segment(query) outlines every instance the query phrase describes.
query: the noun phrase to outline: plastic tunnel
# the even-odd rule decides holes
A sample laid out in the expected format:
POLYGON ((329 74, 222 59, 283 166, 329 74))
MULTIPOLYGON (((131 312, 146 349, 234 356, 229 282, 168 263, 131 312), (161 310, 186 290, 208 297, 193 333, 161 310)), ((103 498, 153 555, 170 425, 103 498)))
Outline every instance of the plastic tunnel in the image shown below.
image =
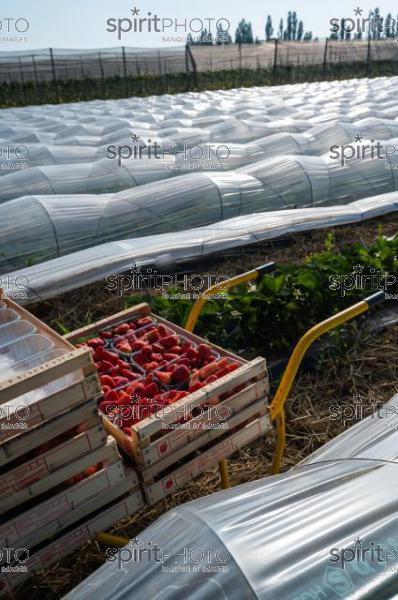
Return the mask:
POLYGON ((398 428, 397 395, 389 403, 321 448, 296 467, 283 475, 262 479, 185 504, 171 510, 142 532, 124 549, 107 553, 107 562, 65 597, 69 600, 145 598, 179 600, 185 599, 206 600, 222 598, 232 600, 244 598, 263 599, 304 600, 346 598, 395 598, 398 563, 398 521, 397 510, 398 428))

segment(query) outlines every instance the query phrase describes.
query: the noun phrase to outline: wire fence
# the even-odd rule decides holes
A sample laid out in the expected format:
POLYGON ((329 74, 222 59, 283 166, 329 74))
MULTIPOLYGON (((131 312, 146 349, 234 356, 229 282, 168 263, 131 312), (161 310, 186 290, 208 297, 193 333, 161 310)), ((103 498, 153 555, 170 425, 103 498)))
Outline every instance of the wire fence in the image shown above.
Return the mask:
POLYGON ((165 75, 173 73, 212 72, 225 70, 260 69, 273 70, 279 67, 308 67, 318 65, 329 65, 398 60, 398 42, 394 40, 350 41, 291 42, 274 40, 258 44, 235 44, 220 46, 190 46, 160 49, 143 49, 123 47, 91 50, 74 50, 50 49, 14 52, 0 52, 0 82, 18 83, 96 79, 104 79, 116 76, 123 78, 150 75, 165 75))

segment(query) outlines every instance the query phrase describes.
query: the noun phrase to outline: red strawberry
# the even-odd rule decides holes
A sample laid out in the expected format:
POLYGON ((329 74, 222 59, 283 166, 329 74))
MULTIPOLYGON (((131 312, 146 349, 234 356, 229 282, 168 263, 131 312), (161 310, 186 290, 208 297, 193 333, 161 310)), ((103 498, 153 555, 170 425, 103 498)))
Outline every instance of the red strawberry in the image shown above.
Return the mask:
POLYGON ((114 382, 113 378, 107 375, 100 375, 100 379, 102 387, 103 386, 109 386, 110 388, 114 387, 114 382))
POLYGON ((98 367, 97 367, 100 372, 101 373, 105 373, 111 371, 113 367, 112 368, 112 364, 108 361, 103 361, 99 363, 97 363, 98 367))
POLYGON ((187 380, 190 376, 190 372, 187 366, 183 364, 179 365, 173 370, 172 375, 172 380, 178 383, 187 380))
POLYGON ((145 387, 143 383, 139 382, 134 382, 134 383, 126 387, 126 391, 132 396, 140 397, 140 398, 144 396, 144 391, 145 387))
POLYGON ((153 398, 155 395, 159 393, 159 387, 155 384, 157 383, 152 382, 144 388, 144 395, 149 398, 153 398))
POLYGON ((163 359, 163 357, 161 353, 152 353, 152 357, 151 357, 153 361, 160 363, 163 359))
POLYGON ((104 394, 110 391, 111 391, 112 388, 110 386, 106 385, 102 385, 102 390, 104 394))
POLYGON ((112 409, 113 410, 116 406, 117 408, 117 404, 115 401, 111 401, 103 400, 99 405, 99 410, 106 415, 108 415, 112 409))
POLYGON ((112 339, 112 333, 109 331, 103 331, 99 333, 100 337, 104 339, 112 339))
POLYGON ((148 344, 144 346, 141 351, 145 356, 149 356, 150 357, 152 353, 152 346, 149 344, 148 344))
POLYGON ((195 383, 189 387, 189 393, 192 393, 202 388, 203 386, 203 384, 199 382, 197 382, 195 383))
POLYGON ((116 346, 117 349, 121 352, 128 354, 132 352, 132 348, 130 344, 126 341, 122 341, 124 342, 118 342, 116 346))
POLYGON ((87 345, 93 348, 95 348, 99 346, 103 346, 104 345, 104 341, 100 338, 93 338, 87 342, 87 345))
POLYGON ((185 358, 180 358, 177 362, 178 365, 185 365, 186 367, 190 367, 190 363, 189 359, 184 357, 185 358))
POLYGON ((129 331, 130 327, 128 323, 123 323, 114 328, 114 333, 123 335, 129 331))
POLYGON ((181 351, 182 349, 182 353, 186 353, 192 346, 192 342, 190 340, 186 340, 182 346, 181 351))
POLYGON ((160 343, 156 342, 152 344, 152 348, 153 352, 159 353, 163 353, 164 352, 164 348, 163 347, 160 343))
POLYGON ((126 333, 125 339, 132 345, 137 339, 135 333, 131 332, 127 334, 126 333))
POLYGON ((178 356, 180 355, 171 353, 166 352, 164 355, 164 358, 169 362, 170 362, 180 357, 178 356))
POLYGON ((138 352, 138 353, 134 355, 134 361, 141 366, 145 365, 147 362, 148 358, 141 353, 143 352, 138 352))
POLYGON ((145 364, 145 370, 148 371, 152 371, 158 368, 159 368, 159 363, 153 361, 145 364))
POLYGON ((229 373, 228 368, 224 368, 216 372, 217 379, 218 379, 222 377, 229 373))
POLYGON ((171 348, 177 345, 178 345, 178 337, 175 335, 170 335, 163 337, 161 340, 161 344, 166 348, 171 348))
POLYGON ((120 369, 128 369, 130 368, 130 364, 127 362, 123 360, 119 359, 117 364, 120 369))
POLYGON ((103 359, 108 361, 115 365, 118 363, 119 358, 118 354, 105 349, 104 351, 103 349, 103 359))
POLYGON ((169 349, 169 352, 172 353, 176 354, 178 355, 182 353, 182 350, 180 346, 176 345, 169 349))
POLYGON ((104 401, 116 403, 118 400, 118 394, 115 390, 111 390, 111 391, 105 394, 104 397, 104 401))
POLYGON ((131 404, 131 398, 129 394, 128 394, 123 390, 122 390, 118 392, 118 405, 121 406, 130 406, 131 404))
POLYGON ((142 340, 137 340, 132 344, 132 348, 134 352, 142 350, 146 345, 146 343, 142 340))
POLYGON ((136 325, 135 321, 128 321, 128 324, 130 328, 131 329, 135 330, 136 329, 136 325))
POLYGON ((114 378, 115 387, 119 387, 123 385, 125 385, 129 383, 129 379, 126 378, 121 376, 118 376, 114 378))
POLYGON ((152 319, 149 317, 144 317, 137 320, 137 327, 144 327, 152 323, 152 319))
POLYGON ((103 346, 98 346, 95 350, 94 356, 95 360, 99 362, 100 361, 104 359, 104 355, 105 349, 103 346))
POLYGON ((189 348, 186 353, 186 355, 190 360, 194 359, 198 359, 199 355, 199 354, 197 350, 193 348, 189 348))
POLYGON ((171 379, 171 374, 163 371, 158 371, 156 375, 162 385, 166 386, 170 385, 171 379))
POLYGON ((154 343, 158 342, 160 339, 160 335, 159 333, 155 328, 147 333, 146 338, 149 342, 154 343))
POLYGON ((120 376, 120 367, 116 366, 114 367, 113 367, 110 373, 111 376, 114 377, 120 376))
POLYGON ((131 370, 127 369, 121 369, 121 376, 126 378, 130 381, 133 381, 138 379, 142 376, 138 373, 132 372, 131 370))
POLYGON ((93 465, 93 466, 88 467, 85 471, 86 475, 89 476, 90 476, 96 473, 98 469, 97 468, 97 467, 93 465))
POLYGON ((211 383, 215 381, 217 381, 218 377, 216 376, 218 375, 212 374, 204 381, 204 385, 210 384, 211 383))

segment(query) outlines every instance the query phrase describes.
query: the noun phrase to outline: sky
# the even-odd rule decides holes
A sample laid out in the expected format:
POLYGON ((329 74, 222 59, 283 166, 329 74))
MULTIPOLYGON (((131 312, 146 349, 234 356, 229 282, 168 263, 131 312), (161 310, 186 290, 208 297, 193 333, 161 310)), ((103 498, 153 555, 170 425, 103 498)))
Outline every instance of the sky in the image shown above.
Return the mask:
POLYGON ((264 40, 265 17, 270 13, 275 31, 278 27, 280 18, 286 20, 287 10, 296 10, 299 19, 303 20, 305 30, 311 30, 314 36, 322 38, 330 35, 330 20, 334 18, 354 18, 354 11, 357 7, 363 10, 362 16, 366 16, 371 9, 378 5, 382 14, 398 12, 391 1, 378 1, 374 4, 362 2, 358 5, 341 0, 326 3, 319 0, 281 0, 275 1, 253 0, 243 3, 236 0, 202 0, 198 2, 191 0, 115 0, 1 0, 0 13, 0 51, 28 50, 52 47, 57 48, 102 48, 119 46, 138 47, 164 47, 183 44, 192 23, 192 29, 196 30, 210 22, 213 31, 218 18, 223 27, 228 23, 233 37, 238 22, 243 18, 252 23, 254 35, 264 40), (148 12, 159 19, 156 28, 164 31, 148 31, 148 22, 142 22, 141 31, 121 32, 118 40, 118 19, 127 19, 119 23, 121 28, 134 27, 132 20, 147 17, 148 12), (175 20, 181 25, 175 33, 174 26, 175 20), (187 27, 181 26, 186 19, 187 27), (108 24, 108 19, 116 19, 108 24))

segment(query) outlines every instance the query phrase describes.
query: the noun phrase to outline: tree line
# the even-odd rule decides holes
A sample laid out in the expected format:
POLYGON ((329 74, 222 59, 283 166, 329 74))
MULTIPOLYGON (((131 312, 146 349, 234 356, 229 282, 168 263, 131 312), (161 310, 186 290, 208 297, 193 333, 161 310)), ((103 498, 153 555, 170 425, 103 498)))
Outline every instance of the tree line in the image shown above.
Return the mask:
MULTIPOLYGON (((374 40, 383 39, 393 39, 398 38, 398 14, 395 20, 389 12, 385 18, 381 14, 379 8, 374 8, 366 17, 362 16, 363 9, 356 9, 354 18, 330 19, 330 40, 360 40, 367 36, 374 40)), ((281 17, 277 30, 274 27, 271 15, 267 15, 265 26, 265 41, 276 39, 283 41, 318 41, 317 37, 313 38, 313 31, 306 31, 302 20, 298 18, 296 11, 288 11, 286 21, 281 17)), ((234 40, 229 32, 220 29, 215 36, 206 29, 202 30, 200 36, 195 38, 188 34, 187 45, 212 45, 239 44, 252 44, 264 41, 254 36, 251 22, 242 19, 236 28, 234 40)))

